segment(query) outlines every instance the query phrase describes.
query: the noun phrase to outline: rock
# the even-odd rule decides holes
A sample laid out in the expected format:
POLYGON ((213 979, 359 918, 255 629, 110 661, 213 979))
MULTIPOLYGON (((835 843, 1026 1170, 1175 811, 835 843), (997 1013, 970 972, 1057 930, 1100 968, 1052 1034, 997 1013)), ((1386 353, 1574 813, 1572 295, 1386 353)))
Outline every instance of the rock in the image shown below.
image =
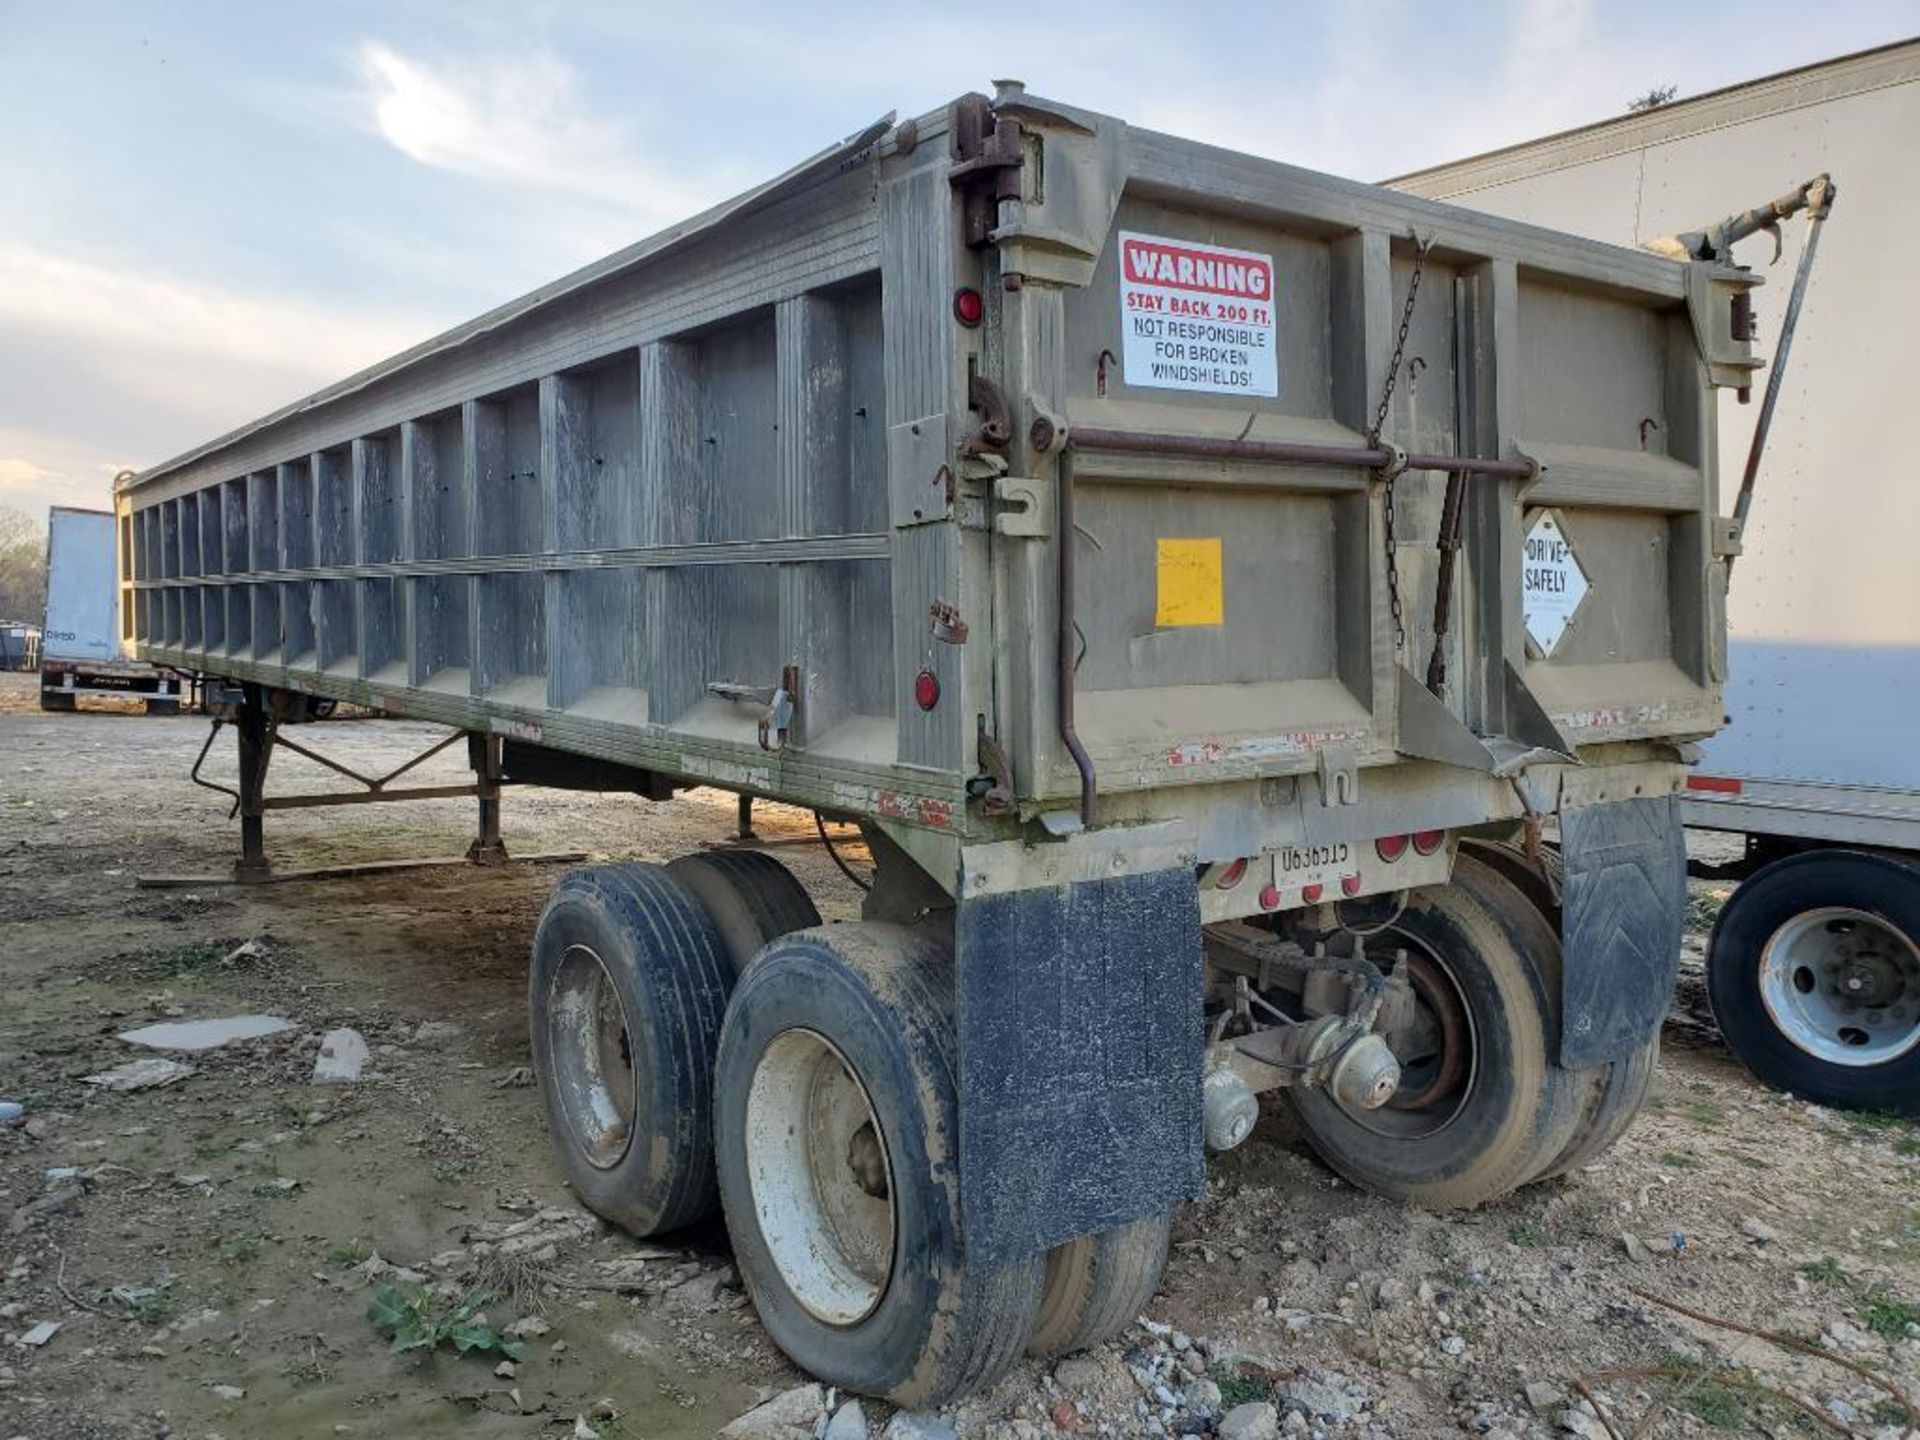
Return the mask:
POLYGON ((1628 1258, 1635 1263, 1650 1263, 1654 1258, 1654 1252, 1637 1236, 1631 1233, 1623 1233, 1621 1237, 1622 1246, 1628 1258))
POLYGON ((187 1188, 198 1188, 211 1184, 211 1175, 203 1173, 194 1173, 175 1176, 175 1184, 187 1188))
POLYGON ((599 1440, 598 1432, 589 1422, 584 1414, 580 1414, 575 1417, 571 1434, 574 1440, 599 1440))
POLYGON ((1284 1383, 1276 1392, 1276 1396, 1289 1410, 1296 1410, 1313 1418, 1344 1425, 1358 1413, 1359 1401, 1342 1386, 1314 1376, 1303 1376, 1284 1383))
POLYGON ((1387 1278, 1380 1282, 1376 1291, 1376 1302, 1381 1309, 1389 1309, 1405 1301, 1408 1294, 1408 1289, 1404 1281, 1396 1278, 1387 1278))
POLYGON ((18 1125, 23 1121, 25 1114, 24 1106, 18 1102, 10 1101, 0 1101, 0 1128, 18 1125))
POLYGON ((1442 1352, 1451 1357, 1457 1357, 1465 1353, 1468 1344, 1462 1335, 1452 1334, 1445 1337, 1441 1344, 1442 1352))
POLYGON ((250 939, 237 946, 223 957, 223 964, 230 966, 241 966, 271 958, 271 951, 260 939, 250 939))
POLYGON ((14 1210, 9 1222, 9 1234, 23 1234, 35 1220, 44 1216, 63 1212, 74 1208, 84 1196, 84 1186, 76 1181, 49 1191, 38 1198, 14 1210))
POLYGON ((216 1384, 208 1387, 217 1398, 232 1402, 236 1402, 245 1398, 246 1392, 243 1387, 224 1384, 216 1384))
POLYGON ((1743 1219, 1738 1228, 1742 1234, 1760 1243, 1765 1244, 1777 1241, 1779 1237, 1778 1231, 1759 1218, 1750 1216, 1743 1219))
POLYGON ((1850 1426, 1860 1419, 1858 1409, 1840 1397, 1829 1397, 1824 1403, 1827 1411, 1834 1419, 1844 1425, 1850 1426))
POLYGON ((503 1360, 495 1368, 494 1373, 496 1377, 509 1380, 517 1378, 517 1366, 512 1360, 503 1360))
POLYGON ((849 1400, 835 1411, 822 1434, 821 1440, 867 1440, 869 1427, 859 1400, 849 1400))
POLYGON ((894 1414, 884 1430, 882 1440, 958 1440, 957 1432, 953 1425, 933 1415, 901 1411, 894 1414))
POLYGON ((418 1026, 411 1037, 411 1042, 418 1045, 433 1046, 444 1044, 459 1037, 462 1033, 462 1027, 455 1023, 447 1021, 425 1021, 418 1026))
POLYGON ((358 1081, 371 1054, 363 1035, 350 1028, 337 1028, 323 1036, 311 1079, 314 1084, 350 1084, 358 1081))
POLYGON ((1054 1378, 1061 1387, 1070 1392, 1083 1393, 1094 1388, 1102 1382, 1104 1371, 1098 1360, 1091 1354, 1080 1354, 1067 1357, 1059 1361, 1054 1370, 1054 1378))
POLYGON ((503 1333, 510 1338, 522 1339, 539 1338, 549 1333, 553 1328, 549 1322, 537 1316, 527 1316, 516 1320, 506 1328, 503 1333))
POLYGON ((1560 1418, 1560 1429, 1564 1432, 1577 1437, 1581 1440, 1614 1440, 1613 1435, 1601 1421, 1589 1402, 1582 1400, 1578 1404, 1563 1411, 1560 1418))
POLYGON ((74 1166, 60 1166, 44 1169, 44 1180, 49 1188, 78 1180, 80 1175, 79 1167, 74 1166))
POLYGON ((1177 1352, 1182 1352, 1192 1348, 1192 1341, 1190 1336, 1176 1329, 1168 1337, 1172 1348, 1177 1352))
POLYGON ((260 1038, 290 1029, 294 1023, 281 1017, 253 1014, 202 1020, 157 1024, 120 1033, 117 1038, 125 1042, 154 1049, 196 1052, 215 1049, 238 1041, 260 1038))
POLYGON ((1275 1405, 1265 1402, 1249 1402, 1229 1409, 1221 1419, 1216 1431, 1218 1440, 1277 1440, 1279 1433, 1279 1416, 1275 1405))
POLYGON ((1535 1381, 1527 1384, 1524 1388, 1525 1399, 1530 1409, 1536 1413, 1544 1415, 1565 1404, 1567 1399, 1566 1393, 1557 1386, 1545 1381, 1535 1381))
POLYGON ((41 1321, 19 1337, 17 1343, 24 1348, 40 1348, 45 1346, 62 1327, 60 1322, 41 1321))
POLYGON ((1201 1377, 1187 1385, 1182 1396, 1183 1403, 1189 1409, 1210 1412, 1218 1410, 1222 1402, 1222 1393, 1218 1384, 1209 1378, 1201 1377))
POLYGON ((83 1077, 83 1082, 109 1091, 124 1092, 145 1090, 174 1084, 195 1073, 194 1067, 168 1058, 152 1057, 127 1063, 108 1071, 83 1077))
POLYGON ((739 1440, 788 1440, 804 1431, 810 1434, 825 1401, 821 1385, 809 1383, 788 1390, 737 1417, 717 1432, 720 1437, 735 1437, 739 1440))

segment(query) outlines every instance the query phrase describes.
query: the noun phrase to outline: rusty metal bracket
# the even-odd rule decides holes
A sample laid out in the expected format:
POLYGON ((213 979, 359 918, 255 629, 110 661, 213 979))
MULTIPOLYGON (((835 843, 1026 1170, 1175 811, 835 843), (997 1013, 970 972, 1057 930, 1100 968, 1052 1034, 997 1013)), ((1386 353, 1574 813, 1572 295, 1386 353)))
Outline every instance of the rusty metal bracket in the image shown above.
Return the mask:
POLYGON ((951 126, 956 161, 949 170, 949 183, 962 194, 963 205, 963 235, 969 248, 980 249, 990 244, 997 224, 999 202, 1021 198, 1020 173, 1025 164, 1023 123, 1010 116, 995 114, 987 97, 976 94, 964 97, 953 105, 951 126))
POLYGON ((977 758, 985 773, 974 784, 985 782, 977 795, 980 813, 988 817, 1011 815, 1016 809, 1012 764, 1006 750, 985 727, 985 719, 981 717, 977 746, 977 758))
POLYGON ((975 373, 969 379, 969 407, 982 416, 979 424, 963 443, 962 453, 968 455, 1004 452, 1013 435, 1011 411, 1003 391, 993 381, 975 373))

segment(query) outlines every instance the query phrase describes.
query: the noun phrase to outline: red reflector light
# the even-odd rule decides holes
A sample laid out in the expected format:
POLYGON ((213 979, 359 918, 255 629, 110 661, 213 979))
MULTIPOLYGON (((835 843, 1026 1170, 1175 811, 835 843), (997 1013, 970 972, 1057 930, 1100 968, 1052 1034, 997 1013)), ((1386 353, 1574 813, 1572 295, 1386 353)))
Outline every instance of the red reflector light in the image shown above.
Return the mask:
POLYGON ((1261 890, 1258 899, 1263 909, 1272 910, 1279 908, 1280 894, 1276 887, 1270 884, 1261 890))
POLYGON ((1248 869, 1248 860, 1243 857, 1232 862, 1219 872, 1213 883, 1214 887, 1222 890, 1231 889, 1243 879, 1248 869))
POLYGON ((971 328, 977 327, 984 318, 984 301, 980 291, 964 286, 954 292, 953 309, 955 317, 962 325, 971 328))
POLYGON ((1302 893, 1302 899, 1304 903, 1314 903, 1320 900, 1323 893, 1323 885, 1315 883, 1304 887, 1302 893))
POLYGON ((1423 856, 1431 855, 1441 848, 1445 841, 1445 832, 1437 830, 1415 832, 1411 839, 1413 847, 1417 853, 1423 856))
POLYGON ((1376 851, 1382 860, 1390 863, 1396 861, 1404 855, 1409 843, 1409 837, 1405 835, 1380 837, 1376 842, 1376 851))
POLYGON ((1342 877, 1341 883, 1342 893, 1349 897, 1357 895, 1360 891, 1363 883, 1362 878, 1358 873, 1342 877))
POLYGON ((1737 778, 1702 775, 1693 775, 1686 778, 1687 789, 1712 793, 1737 794, 1742 792, 1743 781, 1737 778))
POLYGON ((924 711, 931 711, 937 704, 940 698, 941 690, 938 678, 930 669, 923 669, 916 677, 914 684, 914 697, 919 708, 924 711))

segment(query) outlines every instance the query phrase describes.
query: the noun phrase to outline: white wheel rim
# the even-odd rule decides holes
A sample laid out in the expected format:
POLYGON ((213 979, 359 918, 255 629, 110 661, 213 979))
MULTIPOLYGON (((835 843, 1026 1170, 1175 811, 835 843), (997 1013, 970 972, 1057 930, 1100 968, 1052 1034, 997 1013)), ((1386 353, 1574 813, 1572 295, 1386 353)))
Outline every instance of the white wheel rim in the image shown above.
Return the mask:
POLYGON ((1846 1067, 1865 1067, 1887 1063, 1920 1047, 1920 951, 1911 939, 1880 917, 1848 907, 1828 907, 1802 912, 1778 928, 1763 947, 1759 964, 1760 998, 1777 1029, 1799 1049, 1825 1062, 1846 1067))
POLYGON ((550 984, 548 1007, 552 1073, 550 1079, 582 1156, 598 1170, 618 1165, 629 1149, 638 1096, 638 1079, 633 1064, 627 1021, 616 987, 601 958, 588 946, 574 944, 565 951, 550 984))
POLYGON ((779 1034, 760 1057, 747 1093, 745 1121, 746 1170, 762 1237, 786 1287, 809 1313, 829 1325, 851 1325, 873 1312, 884 1294, 892 1268, 896 1228, 893 1178, 883 1134, 866 1089, 838 1049, 815 1031, 797 1028, 779 1034))

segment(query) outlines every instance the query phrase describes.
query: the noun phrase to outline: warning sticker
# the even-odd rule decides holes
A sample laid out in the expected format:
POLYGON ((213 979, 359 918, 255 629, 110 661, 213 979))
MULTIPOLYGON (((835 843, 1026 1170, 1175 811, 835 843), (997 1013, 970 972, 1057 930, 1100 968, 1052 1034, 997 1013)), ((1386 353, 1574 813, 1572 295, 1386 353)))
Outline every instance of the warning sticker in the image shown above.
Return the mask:
POLYGON ((1522 601, 1526 630, 1543 655, 1551 658, 1591 586, 1586 575, 1552 512, 1540 511, 1527 531, 1523 547, 1522 601))
POLYGON ((1124 232, 1119 236, 1121 267, 1120 301, 1125 381, 1127 385, 1267 397, 1279 395, 1275 340, 1275 274, 1272 256, 1124 232))
POLYGON ((1189 626, 1214 626, 1224 624, 1222 540, 1218 538, 1160 538, 1157 543, 1156 627, 1165 628, 1189 626))

